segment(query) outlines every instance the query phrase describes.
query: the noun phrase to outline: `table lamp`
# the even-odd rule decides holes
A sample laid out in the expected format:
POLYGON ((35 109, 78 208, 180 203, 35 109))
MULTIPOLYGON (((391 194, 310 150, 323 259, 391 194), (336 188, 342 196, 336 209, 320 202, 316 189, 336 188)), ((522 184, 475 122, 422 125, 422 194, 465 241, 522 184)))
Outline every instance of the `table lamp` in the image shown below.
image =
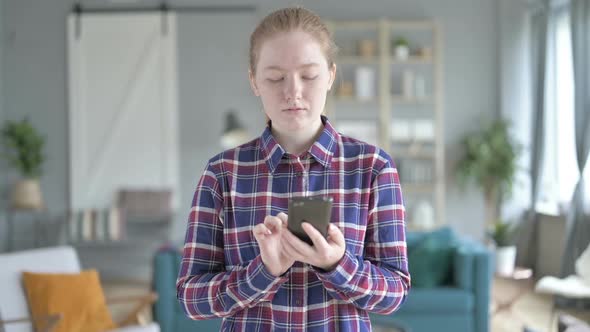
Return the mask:
POLYGON ((240 122, 234 110, 230 108, 230 110, 226 112, 225 124, 225 128, 221 137, 221 144, 224 149, 232 148, 244 143, 249 139, 249 135, 247 131, 244 127, 240 122))

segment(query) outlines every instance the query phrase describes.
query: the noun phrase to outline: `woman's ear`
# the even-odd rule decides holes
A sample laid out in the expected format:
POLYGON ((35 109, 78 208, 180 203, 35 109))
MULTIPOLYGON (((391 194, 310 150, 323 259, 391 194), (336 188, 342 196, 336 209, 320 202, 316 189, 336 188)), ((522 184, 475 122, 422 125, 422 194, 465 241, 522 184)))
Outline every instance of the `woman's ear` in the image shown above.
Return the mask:
POLYGON ((249 74, 249 79, 251 88, 255 96, 260 96, 260 94, 256 85, 255 78, 255 77, 250 69, 248 72, 249 74))
POLYGON ((335 80, 337 67, 336 68, 336 64, 334 63, 329 70, 330 76, 328 88, 328 91, 330 91, 335 80))

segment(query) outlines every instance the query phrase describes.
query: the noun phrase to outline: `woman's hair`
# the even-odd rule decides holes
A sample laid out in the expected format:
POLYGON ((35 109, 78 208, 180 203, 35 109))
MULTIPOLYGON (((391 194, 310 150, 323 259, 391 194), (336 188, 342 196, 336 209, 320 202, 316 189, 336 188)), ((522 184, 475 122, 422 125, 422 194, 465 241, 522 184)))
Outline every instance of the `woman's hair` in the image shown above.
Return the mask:
POLYGON ((302 31, 307 33, 313 37, 319 44, 327 60, 329 67, 332 67, 337 52, 337 48, 327 27, 322 21, 318 15, 306 9, 299 7, 288 8, 280 9, 269 14, 261 21, 251 35, 250 39, 249 64, 252 74, 255 74, 260 49, 263 42, 276 34, 281 32, 302 31))

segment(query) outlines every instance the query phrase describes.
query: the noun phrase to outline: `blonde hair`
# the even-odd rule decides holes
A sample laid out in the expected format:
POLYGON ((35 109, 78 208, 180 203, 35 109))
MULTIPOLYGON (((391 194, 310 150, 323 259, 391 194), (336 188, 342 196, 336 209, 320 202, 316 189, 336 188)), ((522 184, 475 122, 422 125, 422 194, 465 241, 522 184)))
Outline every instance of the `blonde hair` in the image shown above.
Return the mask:
POLYGON ((277 10, 266 16, 258 25, 251 35, 250 39, 249 62, 250 69, 253 75, 255 74, 260 50, 262 43, 267 39, 281 32, 289 32, 299 30, 307 33, 313 37, 319 44, 322 50, 330 68, 333 66, 335 57, 337 52, 337 47, 333 41, 331 33, 318 15, 309 10, 299 7, 292 7, 277 10))

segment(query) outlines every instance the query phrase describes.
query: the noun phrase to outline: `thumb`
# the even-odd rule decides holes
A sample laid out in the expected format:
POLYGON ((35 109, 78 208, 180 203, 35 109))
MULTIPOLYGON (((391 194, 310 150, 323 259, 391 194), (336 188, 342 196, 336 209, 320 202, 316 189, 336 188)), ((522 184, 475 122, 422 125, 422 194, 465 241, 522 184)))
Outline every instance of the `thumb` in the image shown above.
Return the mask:
POLYGON ((340 247, 344 247, 345 245, 345 240, 344 236, 342 232, 336 225, 332 224, 330 224, 328 231, 328 235, 330 240, 340 247))

